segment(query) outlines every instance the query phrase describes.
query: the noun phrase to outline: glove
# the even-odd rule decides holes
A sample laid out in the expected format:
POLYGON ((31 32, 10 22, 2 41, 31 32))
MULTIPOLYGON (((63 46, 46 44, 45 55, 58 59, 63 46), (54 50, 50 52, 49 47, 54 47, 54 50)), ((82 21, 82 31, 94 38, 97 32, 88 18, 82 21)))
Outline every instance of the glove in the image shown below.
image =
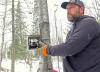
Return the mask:
MULTIPOLYGON (((47 53, 46 48, 48 47, 47 43, 44 43, 40 41, 39 43, 39 47, 35 47, 33 48, 36 49, 36 48, 39 49, 39 54, 43 56, 43 57, 47 57, 48 54, 47 53)), ((35 46, 35 44, 33 45, 35 46)))
POLYGON ((42 47, 42 55, 43 57, 47 57, 48 55, 46 49, 48 46, 46 45, 42 47))

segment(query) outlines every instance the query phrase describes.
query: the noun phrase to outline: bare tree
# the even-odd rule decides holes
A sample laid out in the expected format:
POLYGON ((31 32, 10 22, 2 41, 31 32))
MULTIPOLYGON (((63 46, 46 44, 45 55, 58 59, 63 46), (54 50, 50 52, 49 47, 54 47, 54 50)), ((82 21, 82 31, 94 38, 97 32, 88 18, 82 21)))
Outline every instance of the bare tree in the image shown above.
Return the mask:
MULTIPOLYGON (((49 20, 48 9, 47 0, 39 0, 39 2, 40 8, 39 6, 40 10, 40 35, 41 33, 40 37, 41 35, 41 40, 46 43, 49 44, 50 44, 50 33, 49 24, 49 20)), ((49 56, 45 58, 41 58, 40 72, 52 72, 52 67, 51 56, 49 56)))
POLYGON ((14 28, 15 30, 14 21, 15 20, 14 17, 15 13, 14 10, 15 12, 14 5, 14 0, 12 0, 12 41, 11 54, 11 61, 12 59, 11 64, 11 72, 15 72, 15 31, 14 28))
POLYGON ((89 15, 92 16, 94 16, 99 23, 100 21, 100 4, 99 0, 92 0, 92 6, 90 7, 86 7, 86 11, 89 11, 89 15))
MULTIPOLYGON (((46 43, 49 44, 50 42, 50 35, 49 26, 49 22, 48 11, 47 0, 36 0, 34 1, 34 5, 33 20, 33 35, 38 35, 42 38, 39 40, 41 40, 46 43)), ((40 63, 39 67, 38 72, 52 72, 52 66, 51 57, 49 56, 45 58, 41 56, 40 57, 41 61, 40 59, 40 63)))
POLYGON ((7 0, 5 0, 5 10, 3 19, 3 23, 2 34, 2 40, 1 44, 0 57, 0 72, 1 72, 2 68, 1 64, 2 62, 3 55, 4 43, 4 38, 6 25, 6 19, 7 7, 7 0))

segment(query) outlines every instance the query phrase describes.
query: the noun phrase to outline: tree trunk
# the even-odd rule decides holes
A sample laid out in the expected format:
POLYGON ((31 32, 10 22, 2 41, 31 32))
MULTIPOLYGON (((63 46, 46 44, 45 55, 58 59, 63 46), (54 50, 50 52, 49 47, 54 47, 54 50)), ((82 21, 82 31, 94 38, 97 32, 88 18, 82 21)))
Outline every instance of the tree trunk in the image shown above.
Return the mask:
POLYGON ((1 67, 3 55, 4 43, 4 39, 5 27, 6 21, 5 23, 6 18, 7 8, 7 0, 5 0, 5 10, 3 19, 3 23, 2 34, 2 40, 1 44, 0 57, 0 72, 1 72, 2 66, 1 67))
MULTIPOLYGON (((49 26, 49 22, 48 11, 47 0, 40 0, 39 4, 40 6, 40 15, 41 19, 39 20, 41 20, 40 25, 40 34, 42 35, 40 35, 43 42, 47 43, 48 45, 50 42, 50 35, 49 26)), ((40 72, 52 72, 52 66, 51 57, 49 56, 45 58, 41 58, 41 61, 40 64, 41 62, 40 67, 40 72)))
POLYGON ((14 13, 15 15, 14 10, 14 0, 12 0, 12 41, 11 54, 11 61, 12 59, 11 64, 11 72, 14 72, 15 68, 15 36, 14 23, 14 13))

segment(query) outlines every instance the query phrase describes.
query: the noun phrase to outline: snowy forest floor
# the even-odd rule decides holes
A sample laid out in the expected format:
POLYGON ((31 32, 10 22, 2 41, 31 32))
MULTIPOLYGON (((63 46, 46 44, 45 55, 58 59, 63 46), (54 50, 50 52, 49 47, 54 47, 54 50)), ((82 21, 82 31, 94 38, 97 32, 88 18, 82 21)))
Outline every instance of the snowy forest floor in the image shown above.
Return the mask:
MULTIPOLYGON (((15 62, 15 72, 30 72, 30 68, 28 64, 26 64, 24 60, 19 60, 15 62)), ((7 72, 11 72, 11 60, 9 59, 3 59, 2 63, 2 67, 5 69, 10 70, 7 72)), ((59 69, 58 68, 58 62, 56 61, 55 61, 51 64, 53 64, 53 69, 57 71, 58 72, 63 72, 62 62, 59 62, 59 69)), ((33 61, 32 62, 32 72, 37 72, 37 71, 39 67, 39 60, 35 60, 33 61)))

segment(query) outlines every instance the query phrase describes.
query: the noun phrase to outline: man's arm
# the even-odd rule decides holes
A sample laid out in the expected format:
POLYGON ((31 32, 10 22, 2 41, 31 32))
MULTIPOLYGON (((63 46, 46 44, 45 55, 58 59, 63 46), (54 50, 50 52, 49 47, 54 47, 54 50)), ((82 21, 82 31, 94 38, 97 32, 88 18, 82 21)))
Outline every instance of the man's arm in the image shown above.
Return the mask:
POLYGON ((83 50, 89 43, 94 37, 96 34, 97 26, 98 26, 96 21, 95 21, 91 19, 86 19, 82 21, 77 28, 78 29, 75 29, 73 33, 67 40, 67 42, 57 45, 49 47, 46 49, 48 54, 54 56, 71 56, 76 54, 83 50))

